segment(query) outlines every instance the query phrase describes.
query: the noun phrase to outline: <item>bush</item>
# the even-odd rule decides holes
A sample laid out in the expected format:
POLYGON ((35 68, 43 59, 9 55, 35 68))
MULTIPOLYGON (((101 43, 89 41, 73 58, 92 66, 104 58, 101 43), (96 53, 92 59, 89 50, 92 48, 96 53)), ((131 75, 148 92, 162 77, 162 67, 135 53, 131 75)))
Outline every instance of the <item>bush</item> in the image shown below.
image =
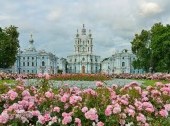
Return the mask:
POLYGON ((122 87, 118 87, 117 85, 113 85, 112 87, 108 87, 101 82, 96 82, 97 88, 95 89, 82 89, 75 87, 70 88, 64 84, 62 88, 56 89, 52 88, 48 83, 49 75, 46 74, 45 76, 40 76, 40 83, 38 87, 30 86, 26 87, 21 83, 17 85, 13 88, 7 88, 4 93, 0 95, 0 124, 9 125, 35 125, 40 126, 44 125, 61 126, 67 125, 78 126, 88 126, 93 125, 98 126, 102 126, 104 125, 109 126, 116 125, 114 126, 129 124, 143 126, 159 126, 157 125, 169 126, 170 124, 169 118, 170 104, 170 84, 163 84, 158 82, 153 86, 149 86, 145 88, 141 88, 135 81, 122 87))

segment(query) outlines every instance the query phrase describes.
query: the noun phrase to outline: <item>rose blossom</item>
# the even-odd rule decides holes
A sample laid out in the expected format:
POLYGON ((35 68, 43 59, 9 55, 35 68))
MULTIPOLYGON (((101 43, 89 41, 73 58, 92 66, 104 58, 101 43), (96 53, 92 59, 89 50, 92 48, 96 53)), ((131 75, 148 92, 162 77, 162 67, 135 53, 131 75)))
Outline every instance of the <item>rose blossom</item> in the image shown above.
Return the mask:
POLYGON ((45 96, 48 98, 53 98, 54 96, 54 94, 52 92, 48 91, 45 93, 45 96))
POLYGON ((170 111, 170 104, 165 104, 164 106, 165 110, 170 111))
POLYGON ((84 107, 81 109, 83 113, 87 112, 88 110, 88 108, 86 107, 84 107))
POLYGON ((97 87, 102 87, 103 85, 104 84, 100 81, 97 81, 96 84, 97 87))
POLYGON ((146 118, 143 114, 139 113, 137 117, 136 116, 137 121, 144 123, 146 122, 146 118))
POLYGON ((167 117, 168 115, 168 111, 163 109, 162 108, 159 112, 159 114, 163 117, 167 117))
POLYGON ((60 108, 58 107, 54 107, 53 111, 56 112, 60 113, 58 112, 60 112, 60 108))
POLYGON ((97 123, 97 126, 104 126, 104 123, 100 121, 100 122, 97 123))
POLYGON ((8 96, 9 94, 10 100, 14 101, 12 100, 16 100, 15 99, 18 95, 18 93, 12 90, 10 90, 7 92, 8 96))
POLYGON ((78 126, 82 126, 81 121, 79 118, 75 118, 75 123, 79 124, 78 125, 78 126))
POLYGON ((95 120, 99 119, 98 118, 97 112, 95 108, 91 108, 90 110, 85 113, 85 115, 86 119, 95 120))
POLYGON ((9 119, 9 115, 8 115, 7 111, 5 111, 1 113, 0 116, 0 125, 2 123, 3 124, 7 123, 8 119, 9 119))
POLYGON ((66 125, 72 121, 72 118, 70 113, 64 113, 66 112, 62 113, 63 118, 62 123, 62 124, 66 125))

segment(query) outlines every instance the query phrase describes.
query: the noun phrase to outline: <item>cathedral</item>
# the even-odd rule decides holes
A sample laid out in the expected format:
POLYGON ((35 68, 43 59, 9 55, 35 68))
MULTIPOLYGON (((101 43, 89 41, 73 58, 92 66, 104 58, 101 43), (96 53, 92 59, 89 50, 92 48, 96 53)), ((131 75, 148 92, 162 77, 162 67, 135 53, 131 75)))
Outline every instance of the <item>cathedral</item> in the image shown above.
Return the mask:
POLYGON ((77 32, 75 36, 74 50, 74 54, 69 56, 67 56, 67 63, 68 61, 67 70, 68 68, 67 72, 70 73, 99 73, 100 71, 100 56, 94 55, 93 48, 93 40, 91 31, 90 29, 87 33, 84 23, 83 26, 83 27, 79 33, 78 29, 77 32))
POLYGON ((37 51, 35 47, 34 46, 34 41, 31 34, 31 37, 29 41, 29 45, 28 48, 23 51, 20 51, 20 49, 18 55, 17 53, 17 58, 15 63, 12 69, 12 72, 15 73, 20 73, 25 74, 23 73, 30 74, 45 73, 56 74, 58 70, 57 67, 58 56, 57 58, 53 53, 49 53, 43 50, 37 51))
POLYGON ((51 53, 47 53, 47 52, 43 50, 41 51, 37 51, 34 46, 34 41, 31 34, 31 37, 29 41, 29 47, 23 51, 19 51, 16 61, 12 69, 13 74, 14 73, 30 73, 34 74, 39 73, 46 73, 55 74, 59 72, 64 74, 67 73, 82 73, 89 74, 104 73, 108 74, 131 73, 141 73, 145 72, 141 69, 134 69, 132 65, 132 63, 135 59, 136 57, 132 52, 125 49, 120 52, 117 52, 111 56, 102 60, 100 56, 95 55, 93 51, 94 43, 92 35, 91 30, 86 31, 85 25, 83 23, 83 26, 81 30, 77 30, 77 33, 75 34, 74 51, 72 55, 67 56, 67 58, 60 58, 60 59, 53 54, 51 53))

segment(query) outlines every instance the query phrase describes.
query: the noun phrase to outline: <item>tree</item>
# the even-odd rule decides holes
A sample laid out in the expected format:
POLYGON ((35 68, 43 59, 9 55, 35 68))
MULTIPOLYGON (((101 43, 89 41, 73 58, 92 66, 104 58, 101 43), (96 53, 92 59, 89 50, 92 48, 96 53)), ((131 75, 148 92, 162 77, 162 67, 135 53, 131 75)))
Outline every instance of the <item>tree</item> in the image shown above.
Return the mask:
POLYGON ((140 34, 136 34, 135 37, 131 43, 132 45, 132 52, 136 55, 137 59, 133 62, 133 66, 136 68, 140 68, 144 69, 147 73, 151 68, 152 71, 159 72, 170 72, 170 25, 167 25, 165 26, 160 23, 155 23, 151 28, 151 30, 142 30, 140 34))
POLYGON ((16 60, 16 56, 18 52, 19 46, 19 42, 18 40, 19 34, 17 30, 17 27, 11 25, 11 26, 8 27, 4 29, 0 28, 0 68, 6 68, 10 67, 14 64, 16 60))

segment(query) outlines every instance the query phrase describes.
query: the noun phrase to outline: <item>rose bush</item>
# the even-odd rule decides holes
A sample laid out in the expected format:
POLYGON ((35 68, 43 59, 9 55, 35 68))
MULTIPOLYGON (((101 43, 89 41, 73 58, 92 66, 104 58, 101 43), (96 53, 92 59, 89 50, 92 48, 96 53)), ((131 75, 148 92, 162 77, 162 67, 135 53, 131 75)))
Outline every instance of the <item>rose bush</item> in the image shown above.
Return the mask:
POLYGON ((71 88, 64 84, 63 87, 56 89, 50 87, 52 86, 48 83, 49 75, 39 76, 41 80, 40 83, 37 87, 33 86, 24 86, 23 81, 19 82, 16 86, 12 87, 8 87, 4 92, 0 94, 0 125, 32 125, 41 126, 45 125, 58 126, 70 125, 77 126, 119 126, 119 125, 124 126, 125 124, 129 124, 137 126, 170 126, 170 118, 169 114, 170 110, 170 84, 162 84, 161 82, 157 82, 154 86, 149 86, 145 88, 139 86, 137 82, 133 82, 121 87, 114 85, 110 87, 101 82, 96 82, 97 88, 95 89, 82 89, 75 87, 71 88))

